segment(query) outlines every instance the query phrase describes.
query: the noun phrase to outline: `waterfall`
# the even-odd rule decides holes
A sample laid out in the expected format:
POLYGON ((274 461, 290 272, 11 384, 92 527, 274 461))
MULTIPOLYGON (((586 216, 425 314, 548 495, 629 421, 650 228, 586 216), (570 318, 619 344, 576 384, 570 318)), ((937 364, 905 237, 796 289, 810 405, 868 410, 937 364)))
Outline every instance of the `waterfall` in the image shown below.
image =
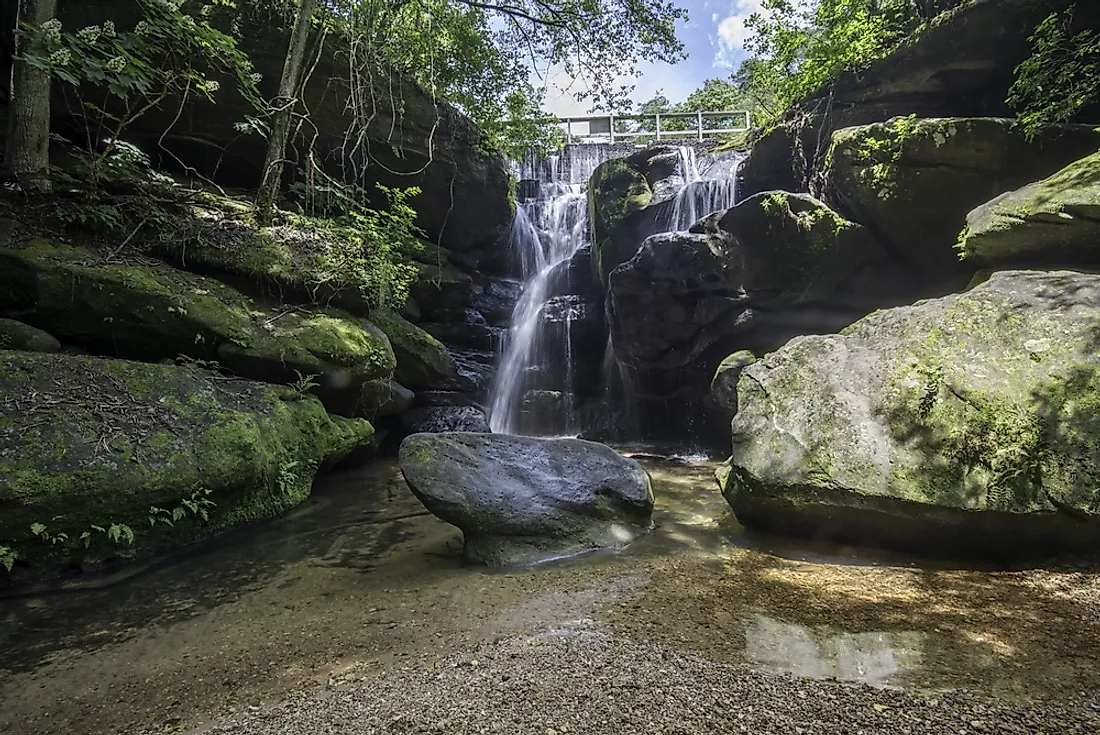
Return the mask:
POLYGON ((728 161, 718 160, 702 173, 698 168, 695 149, 689 146, 681 146, 679 150, 681 173, 684 184, 675 195, 668 220, 665 224, 665 231, 673 232, 686 230, 700 219, 714 212, 732 208, 736 199, 736 182, 735 173, 744 157, 739 154, 731 156, 728 161))
MULTIPOLYGON (((570 261, 589 243, 586 185, 598 164, 623 152, 605 145, 575 145, 567 147, 563 155, 540 158, 528 154, 512 171, 523 183, 529 198, 520 202, 508 235, 508 247, 520 271, 525 288, 512 313, 511 323, 500 349, 499 366, 489 390, 489 425, 493 432, 544 435, 575 434, 586 427, 576 426, 576 359, 585 359, 584 348, 574 355, 575 330, 601 308, 590 311, 584 296, 569 292, 570 261)), ((733 206, 735 195, 734 173, 741 159, 737 155, 714 158, 706 155, 702 169, 694 147, 682 146, 678 148, 680 175, 683 183, 652 233, 685 230, 702 217, 733 206)), ((605 390, 615 381, 620 391, 630 392, 628 376, 616 362, 608 340, 602 377, 605 390)))
POLYGON ((537 426, 521 426, 521 409, 526 393, 536 387, 537 376, 529 374, 538 368, 564 371, 563 387, 568 391, 573 387, 573 357, 570 351, 570 332, 576 309, 568 303, 555 314, 548 314, 551 298, 551 278, 557 267, 566 264, 588 241, 587 199, 585 185, 597 166, 612 155, 606 146, 589 145, 567 147, 565 156, 552 156, 542 161, 529 156, 523 163, 519 173, 539 182, 538 193, 534 199, 520 203, 508 236, 508 247, 517 259, 525 288, 512 314, 511 325, 503 346, 500 364, 489 392, 489 426, 496 433, 518 433, 523 429, 537 433, 555 433, 551 427, 571 429, 572 411, 569 405, 541 405, 540 412, 556 414, 540 416, 537 426), (545 323, 549 317, 555 317, 564 329, 564 345, 551 344, 548 332, 545 323), (563 358, 555 365, 550 364, 554 352, 563 358))

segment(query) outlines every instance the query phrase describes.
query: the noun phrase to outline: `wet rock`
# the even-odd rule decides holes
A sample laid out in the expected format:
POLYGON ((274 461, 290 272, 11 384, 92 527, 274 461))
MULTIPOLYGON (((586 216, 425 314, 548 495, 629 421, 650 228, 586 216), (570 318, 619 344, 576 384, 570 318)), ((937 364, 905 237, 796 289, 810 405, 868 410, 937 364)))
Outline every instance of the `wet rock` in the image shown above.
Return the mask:
POLYGON ((456 391, 421 391, 416 393, 414 400, 412 405, 416 408, 430 406, 477 406, 476 402, 468 395, 464 393, 456 391))
POLYGON ((58 352, 62 349, 60 342, 48 332, 12 319, 0 318, 0 349, 52 353, 58 352))
POLYGON ((542 357, 543 385, 553 385, 553 389, 593 395, 600 390, 601 380, 600 370, 607 340, 607 333, 600 304, 586 301, 578 295, 564 295, 549 299, 538 314, 543 342, 538 348, 542 357))
POLYGON ((647 473, 636 461, 624 458, 606 446, 575 439, 542 439, 504 435, 455 434, 415 434, 403 440, 399 453, 401 469, 412 490, 432 513, 463 530, 467 560, 490 565, 510 565, 532 563, 625 543, 647 529, 654 502, 647 473))
POLYGON ((475 288, 473 278, 463 271, 449 264, 423 263, 415 263, 418 270, 418 277, 408 289, 423 313, 428 314, 440 309, 453 308, 463 308, 470 304, 475 288))
POLYGON ((573 429, 575 422, 574 410, 577 403, 577 397, 573 394, 555 390, 529 390, 524 395, 521 403, 519 419, 520 433, 542 435, 561 435, 573 429))
POLYGON ((509 325, 512 313, 522 293, 522 285, 518 280, 499 278, 489 278, 476 285, 470 299, 469 306, 480 313, 489 325, 504 327, 509 325))
POLYGON ((738 412, 734 418, 731 468, 723 492, 744 524, 822 539, 909 549, 927 553, 1033 557, 1060 550, 1093 550, 1100 547, 1100 504, 1096 468, 1100 431, 1095 405, 1100 405, 1100 368, 1096 319, 1100 311, 1100 276, 1069 272, 1005 271, 965 293, 873 313, 838 335, 801 337, 744 369, 738 385, 738 412))
POLYGON ((1049 177, 998 197, 970 212, 958 247, 966 261, 985 266, 1012 263, 1028 263, 1040 265, 1095 265, 1100 262, 1100 152, 1073 163, 1049 177))
POLYGON ((34 568, 41 560, 69 564, 72 558, 129 555, 186 542, 235 524, 279 514, 307 498, 317 471, 369 442, 374 430, 368 421, 330 417, 317 399, 288 388, 244 380, 231 380, 192 368, 96 358, 0 350, 0 537, 34 568), (172 526, 150 522, 150 505, 173 511, 197 500, 210 500, 205 520, 189 511, 172 526), (105 527, 125 523, 135 534, 133 547, 121 547, 94 533, 87 549, 78 537, 96 525, 105 527), (71 542, 54 546, 40 542, 30 530, 33 523, 44 523, 50 535, 67 534, 71 542))
POLYGON ((430 407, 415 408, 401 415, 400 420, 406 434, 421 433, 465 432, 486 433, 491 432, 484 410, 477 406, 428 406, 430 407))
POLYGON ((448 350, 452 358, 455 369, 454 377, 435 386, 440 389, 463 392, 477 400, 484 398, 495 371, 495 355, 492 351, 480 350, 451 345, 448 350))
POLYGON ((433 317, 447 320, 440 322, 422 322, 421 327, 438 340, 451 344, 466 346, 479 350, 493 350, 503 337, 504 330, 499 327, 490 326, 485 319, 478 311, 468 308, 439 310, 433 312, 433 317))

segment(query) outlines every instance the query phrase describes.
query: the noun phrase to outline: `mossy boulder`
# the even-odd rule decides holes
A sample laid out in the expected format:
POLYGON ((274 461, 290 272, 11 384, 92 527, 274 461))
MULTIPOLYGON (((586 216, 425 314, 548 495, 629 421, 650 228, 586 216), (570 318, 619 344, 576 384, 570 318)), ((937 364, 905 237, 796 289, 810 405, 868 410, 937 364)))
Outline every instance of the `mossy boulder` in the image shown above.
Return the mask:
POLYGON ((1037 556, 1057 550, 1096 550, 1100 541, 1100 276, 1069 272, 1004 271, 966 293, 873 313, 838 335, 801 337, 743 370, 738 386, 739 411, 732 421, 732 454, 724 491, 739 519, 747 525, 837 541, 886 546, 939 554, 962 552, 986 556, 1037 556))
POLYGON ((1100 151, 1077 161, 1049 177, 998 197, 970 212, 958 245, 961 255, 969 262, 983 265, 1020 264, 1097 266, 1100 262, 1100 151))
POLYGON ((0 249, 0 310, 92 352, 149 361, 185 356, 218 361, 241 376, 277 383, 292 383, 300 376, 313 375, 320 388, 344 387, 390 376, 397 362, 386 336, 371 323, 335 309, 319 307, 299 308, 252 299, 218 280, 182 271, 156 261, 110 262, 99 252, 37 240, 20 249, 0 249))
POLYGON ((387 336, 396 357, 395 380, 413 389, 430 388, 448 385, 457 377, 454 364, 444 345, 429 333, 390 310, 380 310, 374 314, 374 322, 387 336))
POLYGON ((1030 141, 1013 120, 996 118, 905 118, 869 125, 841 129, 833 133, 826 161, 827 188, 833 207, 882 237, 889 246, 912 264, 913 276, 927 282, 926 295, 935 296, 962 288, 971 277, 974 267, 960 262, 954 247, 970 210, 1000 194, 1049 175, 1100 147, 1100 134, 1089 126, 1065 126, 1052 129, 1030 141))
POLYGON ((60 351, 61 347, 60 342, 52 335, 42 330, 12 319, 0 318, 0 349, 9 350, 18 350, 53 353, 60 351))
POLYGON ((641 244, 629 222, 630 216, 646 208, 653 202, 654 192, 645 172, 630 158, 615 158, 600 164, 594 171, 588 183, 588 209, 592 232, 592 264, 599 281, 605 285, 612 270, 632 257, 641 244))
POLYGON ((87 357, 0 351, 0 544, 12 547, 29 566, 16 566, 13 576, 46 574, 44 561, 86 563, 185 542, 233 525, 278 514, 306 499, 317 471, 369 442, 374 430, 368 421, 330 418, 318 400, 285 387, 225 378, 191 368, 87 357), (133 545, 111 541, 106 535, 112 525, 124 525, 134 534, 133 545), (45 532, 35 535, 33 524, 44 524, 45 532))
POLYGON ((801 300, 835 299, 837 284, 864 269, 888 260, 886 251, 880 248, 865 228, 842 217, 818 199, 806 194, 771 191, 753 196, 739 203, 717 219, 717 227, 732 236, 737 245, 732 250, 737 281, 757 306, 788 305, 801 300))

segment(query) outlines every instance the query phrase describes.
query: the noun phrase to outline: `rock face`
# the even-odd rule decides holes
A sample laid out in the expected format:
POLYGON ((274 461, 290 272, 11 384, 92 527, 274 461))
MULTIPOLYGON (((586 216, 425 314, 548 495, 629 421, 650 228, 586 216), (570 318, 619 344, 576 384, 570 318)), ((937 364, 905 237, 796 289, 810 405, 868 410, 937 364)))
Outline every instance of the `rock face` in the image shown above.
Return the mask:
POLYGON ((998 197, 970 212, 958 247, 966 261, 984 266, 1029 263, 1052 265, 1064 264, 1087 265, 1100 264, 1100 153, 1095 153, 1073 163, 1049 177, 998 197))
MULTIPOLYGON (((490 145, 472 122, 450 105, 438 102, 407 77, 378 67, 358 71, 364 85, 354 96, 348 82, 353 76, 348 64, 349 53, 334 36, 328 37, 302 92, 303 106, 309 110, 310 134, 290 151, 312 149, 329 174, 373 192, 375 182, 392 187, 419 187, 423 192, 412 201, 420 225, 432 240, 459 251, 492 244, 510 221, 508 173, 501 154, 484 152, 490 145), (359 152, 350 158, 341 154, 353 147, 359 152), (349 140, 356 140, 358 145, 345 147, 349 140)), ((129 139, 156 156, 162 145, 179 159, 208 177, 233 186, 256 187, 264 158, 266 141, 259 135, 241 135, 233 126, 257 111, 235 91, 232 81, 224 78, 215 105, 193 99, 180 113, 175 99, 153 109, 127 128, 129 139)), ((286 17, 260 2, 249 0, 234 8, 216 7, 210 22, 225 30, 236 22, 248 30, 239 36, 238 47, 247 54, 263 78, 259 88, 265 99, 275 98, 289 39, 286 17)), ((126 0, 107 0, 95 3, 67 1, 59 4, 58 16, 66 28, 80 28, 110 19, 120 28, 132 28, 141 17, 140 5, 126 0)), ((68 108, 60 96, 53 106, 56 115, 64 116, 68 108)))
POLYGON ((0 351, 0 537, 26 561, 66 554, 91 559, 130 553, 126 544, 115 544, 95 528, 124 524, 134 531, 134 548, 181 543, 234 524, 275 515, 306 499, 317 470, 368 443, 374 431, 367 421, 328 417, 319 401, 286 388, 247 381, 216 380, 214 374, 189 368, 86 357, 0 351), (70 541, 55 547, 33 536, 31 525, 41 522, 51 536, 65 533, 70 541), (211 500, 205 520, 185 506, 188 501, 211 500), (150 506, 166 510, 169 521, 177 507, 187 512, 170 527, 150 506), (79 539, 83 532, 91 533, 88 548, 79 539))
POLYGON ((932 119, 896 118, 888 122, 839 130, 832 136, 827 175, 835 207, 882 237, 887 245, 911 264, 915 274, 927 283, 926 296, 940 295, 963 287, 973 274, 973 268, 960 263, 954 247, 969 211, 997 195, 1053 173, 1100 146, 1100 135, 1091 126, 1063 127, 1031 142, 1008 118, 932 119))
MULTIPOLYGON (((1074 0, 971 0, 936 18, 886 57, 859 72, 841 73, 836 82, 802 103, 786 121, 774 127, 769 134, 753 142, 752 152, 739 173, 739 192, 743 198, 772 189, 809 192, 811 178, 821 169, 832 132, 846 127, 860 126, 914 113, 919 117, 1009 117, 1016 113, 1004 104, 1018 65, 1032 53, 1029 38, 1038 24, 1052 12, 1061 12, 1072 4, 1074 0)), ((1100 4, 1075 2, 1074 19, 1077 28, 1095 28, 1100 22, 1100 4)), ((1093 109, 1081 118, 1086 122, 1097 117, 1093 109)))
POLYGON ((986 556, 1037 556, 1053 550, 1095 549, 1100 542, 1100 418, 1100 360, 1100 276, 1077 273, 1006 271, 966 293, 873 313, 839 335, 801 337, 743 370, 738 387, 739 410, 733 421, 733 452, 724 491, 739 519, 749 525, 825 539, 938 553, 966 552, 986 556))
POLYGON ((469 561, 492 565, 526 564, 567 556, 598 548, 621 545, 648 528, 653 501, 648 475, 636 461, 624 458, 605 446, 575 439, 540 439, 516 436, 461 434, 416 434, 405 438, 400 448, 400 467, 413 491, 432 513, 462 529, 465 539, 465 556, 469 561))
POLYGON ((386 336, 371 323, 332 308, 289 309, 274 303, 254 300, 219 281, 159 264, 108 264, 90 250, 36 240, 21 249, 0 249, 0 311, 91 351, 132 359, 154 361, 182 356, 217 361, 241 376, 272 383, 291 383, 304 376, 313 376, 320 391, 358 387, 369 380, 389 377, 397 363, 386 336))
POLYGON ((403 414, 400 421, 408 434, 421 433, 465 432, 478 433, 491 433, 484 411, 479 406, 461 405, 443 405, 441 406, 427 406, 413 409, 403 414))

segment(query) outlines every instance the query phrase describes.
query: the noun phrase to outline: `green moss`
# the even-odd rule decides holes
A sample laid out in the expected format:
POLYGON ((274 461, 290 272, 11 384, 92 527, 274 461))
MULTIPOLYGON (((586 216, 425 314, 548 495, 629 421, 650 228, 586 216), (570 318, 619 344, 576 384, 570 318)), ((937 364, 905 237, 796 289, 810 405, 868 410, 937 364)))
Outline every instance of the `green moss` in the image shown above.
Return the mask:
POLYGON ((388 337, 396 358, 396 367, 394 371, 394 379, 406 386, 414 388, 435 385, 453 376, 453 367, 448 353, 444 345, 427 332, 389 310, 379 310, 374 316, 375 323, 388 337))

